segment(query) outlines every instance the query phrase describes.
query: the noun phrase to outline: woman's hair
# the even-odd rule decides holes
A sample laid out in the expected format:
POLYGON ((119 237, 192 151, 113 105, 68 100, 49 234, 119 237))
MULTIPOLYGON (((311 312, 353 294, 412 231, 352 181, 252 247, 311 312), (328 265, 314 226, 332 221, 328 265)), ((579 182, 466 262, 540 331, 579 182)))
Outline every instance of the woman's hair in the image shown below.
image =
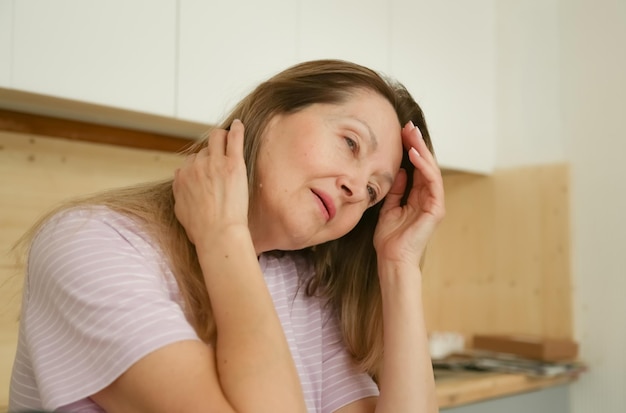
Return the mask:
MULTIPOLYGON (((250 208, 254 208, 257 157, 262 135, 273 116, 296 112, 312 104, 319 103, 337 104, 348 100, 356 91, 369 90, 378 93, 392 104, 402 127, 410 120, 419 128, 428 147, 432 151, 429 134, 421 109, 402 85, 390 80, 363 66, 339 60, 319 60, 299 64, 277 74, 259 85, 237 105, 219 127, 227 130, 234 119, 240 119, 245 126, 244 156, 248 171, 250 208)), ((316 272, 306 286, 306 294, 323 296, 339 318, 343 337, 348 349, 362 368, 373 376, 377 375, 382 357, 382 311, 375 252, 372 241, 381 203, 368 209, 354 229, 342 238, 301 251, 311 257, 316 272)), ((172 179, 133 187, 118 189, 79 200, 61 208, 79 205, 103 205, 133 218, 153 237, 161 249, 178 283, 189 320, 201 339, 207 342, 214 340, 216 332, 210 302, 194 245, 189 240, 184 229, 175 217, 172 179)), ((402 165, 408 173, 410 186, 413 168, 404 150, 402 165)), ((206 136, 185 152, 194 154, 206 146, 206 136)), ((28 233, 31 238, 46 217, 28 233)))

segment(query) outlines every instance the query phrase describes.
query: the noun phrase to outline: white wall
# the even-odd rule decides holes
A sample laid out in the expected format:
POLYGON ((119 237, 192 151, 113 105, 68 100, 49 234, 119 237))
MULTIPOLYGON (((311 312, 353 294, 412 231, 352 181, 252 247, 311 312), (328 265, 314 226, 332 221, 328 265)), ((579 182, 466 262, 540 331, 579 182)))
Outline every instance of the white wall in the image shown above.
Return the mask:
POLYGON ((498 0, 497 5, 497 167, 567 161, 571 166, 571 202, 572 258, 575 334, 581 345, 581 358, 589 363, 591 369, 570 387, 570 413, 626 413, 626 245, 626 0, 498 0))
POLYGON ((590 369, 570 391, 572 413, 624 413, 626 409, 626 245, 626 0, 560 0, 561 64, 561 103, 563 118, 563 133, 568 143, 568 154, 572 167, 572 246, 575 307, 575 331, 581 343, 581 355, 590 365, 590 369))
POLYGON ((13 31, 13 18, 14 0, 0 0, 0 82, 0 86, 6 86, 11 84, 12 78, 12 53, 13 31))

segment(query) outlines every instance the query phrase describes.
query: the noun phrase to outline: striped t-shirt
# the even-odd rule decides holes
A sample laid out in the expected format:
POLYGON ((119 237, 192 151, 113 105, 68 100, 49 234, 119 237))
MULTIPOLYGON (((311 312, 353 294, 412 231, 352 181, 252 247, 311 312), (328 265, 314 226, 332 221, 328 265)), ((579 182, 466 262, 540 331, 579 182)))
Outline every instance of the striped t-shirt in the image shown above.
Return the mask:
MULTIPOLYGON (((12 375, 9 402, 9 412, 37 410, 72 412, 103 412, 88 396, 105 388, 137 361, 152 351, 180 340, 200 340, 186 318, 177 283, 157 249, 132 219, 105 208, 76 209, 60 213, 47 222, 37 235, 31 248, 24 288, 18 347, 12 375)), ((320 299, 305 296, 299 281, 311 275, 311 266, 294 254, 278 256, 263 254, 259 261, 281 322, 302 383, 308 411, 328 413, 356 400, 378 394, 378 389, 369 376, 357 370, 342 343, 337 323, 324 308, 320 299)))

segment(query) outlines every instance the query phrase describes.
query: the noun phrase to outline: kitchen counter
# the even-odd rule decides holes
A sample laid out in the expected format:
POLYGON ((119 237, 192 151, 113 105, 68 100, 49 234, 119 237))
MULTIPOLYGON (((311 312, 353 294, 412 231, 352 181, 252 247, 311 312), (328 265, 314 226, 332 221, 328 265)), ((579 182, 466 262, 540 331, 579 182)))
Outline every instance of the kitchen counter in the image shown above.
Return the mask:
MULTIPOLYGON (((484 372, 436 370, 436 389, 439 406, 442 409, 459 406, 470 403, 484 401, 495 398, 513 395, 571 383, 577 378, 567 375, 550 378, 533 378, 523 374, 513 374, 484 372)), ((1 348, 3 352, 1 360, 6 362, 11 361, 14 354, 16 337, 3 337, 1 348)), ((0 412, 6 411, 8 402, 8 394, 0 394, 0 412)), ((8 389, 8 383, 9 377, 2 377, 0 388, 8 389)), ((3 371, 10 371, 9 365, 3 371)))
POLYGON ((547 378, 536 378, 521 374, 513 374, 489 372, 457 371, 436 370, 436 388, 439 407, 443 409, 486 400, 543 389, 560 385, 568 384, 576 380, 575 376, 566 375, 547 378))

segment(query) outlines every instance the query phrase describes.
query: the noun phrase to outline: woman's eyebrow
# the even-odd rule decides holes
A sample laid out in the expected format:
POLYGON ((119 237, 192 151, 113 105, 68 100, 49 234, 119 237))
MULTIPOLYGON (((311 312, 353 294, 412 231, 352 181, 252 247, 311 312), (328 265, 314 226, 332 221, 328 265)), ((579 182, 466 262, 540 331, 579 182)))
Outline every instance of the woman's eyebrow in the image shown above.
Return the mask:
MULTIPOLYGON (((358 123, 362 125, 367 132, 367 137, 369 141, 369 145, 374 152, 377 149, 378 145, 378 140, 375 134, 367 122, 363 120, 358 118, 354 118, 358 123)), ((384 173, 380 175, 384 180, 388 182, 389 186, 393 185, 394 177, 389 173, 384 173)))
POLYGON ((377 138, 375 134, 367 122, 358 118, 353 118, 364 127, 368 133, 369 142, 372 149, 376 150, 378 146, 378 142, 377 138))

